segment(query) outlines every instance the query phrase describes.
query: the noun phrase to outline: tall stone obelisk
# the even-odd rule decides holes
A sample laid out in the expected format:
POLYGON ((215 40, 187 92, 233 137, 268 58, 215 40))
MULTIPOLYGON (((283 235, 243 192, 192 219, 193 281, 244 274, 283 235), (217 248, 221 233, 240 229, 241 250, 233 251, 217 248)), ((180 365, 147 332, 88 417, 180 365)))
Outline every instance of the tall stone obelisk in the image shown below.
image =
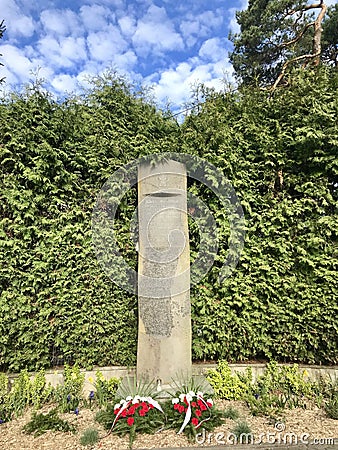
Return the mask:
POLYGON ((137 362, 137 378, 157 381, 161 385, 169 383, 179 376, 191 377, 191 324, 189 243, 187 209, 187 180, 185 164, 170 160, 153 164, 148 163, 138 166, 138 214, 139 236, 138 299, 138 339, 137 362))

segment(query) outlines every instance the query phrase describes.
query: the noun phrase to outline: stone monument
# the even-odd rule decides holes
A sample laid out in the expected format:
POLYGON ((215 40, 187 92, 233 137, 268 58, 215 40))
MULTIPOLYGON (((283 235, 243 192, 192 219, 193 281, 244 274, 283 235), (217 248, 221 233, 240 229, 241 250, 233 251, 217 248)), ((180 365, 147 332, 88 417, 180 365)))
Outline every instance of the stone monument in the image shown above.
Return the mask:
POLYGON ((187 207, 187 177, 185 165, 172 159, 161 162, 141 164, 138 169, 138 218, 139 236, 138 249, 139 253, 138 266, 138 341, 136 374, 138 379, 155 380, 159 386, 166 385, 180 375, 186 378, 191 376, 191 317, 190 294, 190 262, 187 207))

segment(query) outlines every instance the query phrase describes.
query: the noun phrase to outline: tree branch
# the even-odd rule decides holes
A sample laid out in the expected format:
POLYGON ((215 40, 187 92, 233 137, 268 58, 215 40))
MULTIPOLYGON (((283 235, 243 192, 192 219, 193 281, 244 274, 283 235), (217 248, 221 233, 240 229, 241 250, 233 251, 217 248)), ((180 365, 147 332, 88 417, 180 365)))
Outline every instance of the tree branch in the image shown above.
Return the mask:
POLYGON ((307 24, 299 34, 292 40, 282 44, 278 47, 284 48, 289 46, 299 41, 310 27, 314 26, 314 32, 312 48, 312 53, 298 56, 287 61, 283 64, 282 69, 280 73, 271 88, 272 91, 275 90, 284 77, 288 66, 296 62, 303 60, 314 60, 314 64, 318 65, 320 61, 321 49, 321 45, 322 27, 321 25, 327 10, 327 7, 323 0, 320 0, 320 2, 305 6, 303 10, 307 10, 321 8, 321 10, 318 15, 314 22, 307 24))
POLYGON ((320 56, 320 52, 319 54, 311 54, 301 55, 285 62, 279 75, 274 83, 270 89, 271 91, 275 90, 283 78, 284 78, 286 70, 290 64, 291 64, 295 62, 300 61, 303 59, 313 59, 319 56, 320 56))

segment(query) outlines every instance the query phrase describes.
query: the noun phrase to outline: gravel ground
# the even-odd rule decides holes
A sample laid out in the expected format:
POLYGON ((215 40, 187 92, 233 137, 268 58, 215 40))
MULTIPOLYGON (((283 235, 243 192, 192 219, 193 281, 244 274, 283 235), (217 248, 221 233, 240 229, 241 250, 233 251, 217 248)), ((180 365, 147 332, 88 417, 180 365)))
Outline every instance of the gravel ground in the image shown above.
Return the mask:
MULTIPOLYGON (((240 414, 239 420, 246 420, 251 429, 253 437, 253 443, 258 444, 261 438, 262 443, 291 444, 296 444, 300 447, 304 443, 311 444, 321 444, 322 448, 333 447, 330 439, 335 439, 337 444, 338 432, 338 420, 329 419, 321 409, 316 408, 304 410, 300 409, 286 410, 283 420, 275 424, 269 423, 268 418, 251 416, 246 406, 240 402, 217 401, 217 406, 224 409, 230 405, 236 407, 240 414)), ((24 416, 5 424, 0 425, 0 450, 84 450, 80 443, 80 436, 85 429, 91 427, 97 428, 102 439, 91 449, 96 450, 121 450, 128 449, 128 438, 120 438, 112 434, 106 437, 106 431, 94 421, 95 411, 82 409, 78 416, 67 414, 61 416, 77 426, 78 433, 48 432, 35 438, 22 432, 23 426, 30 420, 31 410, 27 411, 24 416)), ((190 443, 184 435, 177 435, 175 431, 164 431, 154 435, 139 435, 134 442, 133 448, 138 449, 173 448, 214 446, 218 445, 222 447, 226 444, 233 444, 230 433, 237 422, 227 418, 225 423, 214 431, 214 435, 206 436, 200 435, 198 443, 190 443)), ((44 407, 43 411, 47 411, 52 407, 44 407)))

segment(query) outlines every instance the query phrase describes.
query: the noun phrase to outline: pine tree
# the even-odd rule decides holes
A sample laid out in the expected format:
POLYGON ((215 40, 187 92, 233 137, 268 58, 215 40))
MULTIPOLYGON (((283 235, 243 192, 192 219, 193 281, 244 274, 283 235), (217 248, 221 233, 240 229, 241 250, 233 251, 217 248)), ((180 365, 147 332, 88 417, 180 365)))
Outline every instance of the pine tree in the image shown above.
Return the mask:
POLYGON ((319 65, 322 49, 322 25, 327 11, 327 7, 323 0, 308 5, 306 0, 250 0, 247 10, 237 12, 236 16, 241 30, 239 34, 230 34, 230 38, 234 44, 234 50, 229 57, 239 79, 246 84, 257 84, 264 87, 270 86, 275 87, 282 83, 287 83, 286 75, 291 67, 312 65, 319 65))

